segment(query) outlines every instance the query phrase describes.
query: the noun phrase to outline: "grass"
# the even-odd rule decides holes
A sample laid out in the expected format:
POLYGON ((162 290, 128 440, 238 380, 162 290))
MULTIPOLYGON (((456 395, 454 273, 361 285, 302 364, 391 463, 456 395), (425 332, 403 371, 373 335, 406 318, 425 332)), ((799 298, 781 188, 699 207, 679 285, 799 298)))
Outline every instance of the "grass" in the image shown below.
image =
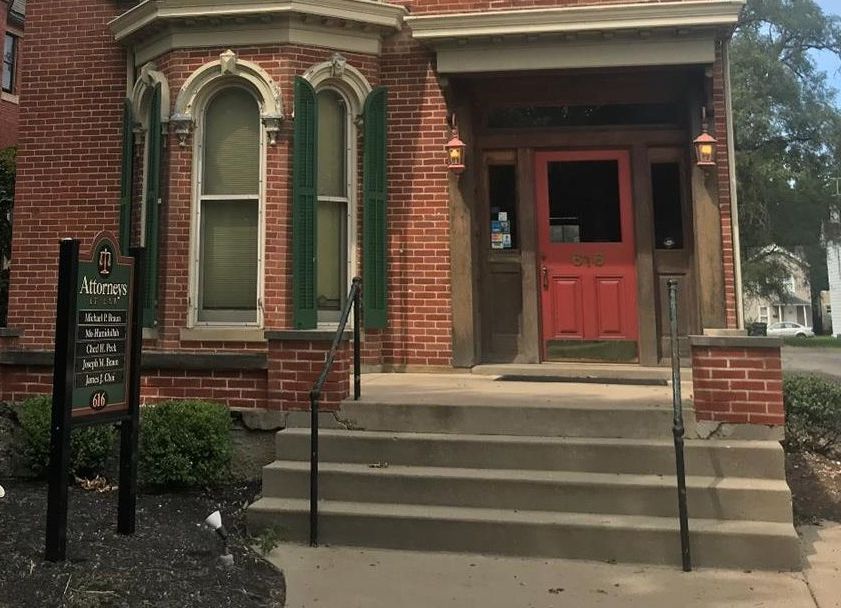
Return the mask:
POLYGON ((795 337, 785 337, 783 340, 785 345, 789 346, 800 347, 829 348, 841 348, 841 339, 830 336, 816 336, 811 338, 795 337))

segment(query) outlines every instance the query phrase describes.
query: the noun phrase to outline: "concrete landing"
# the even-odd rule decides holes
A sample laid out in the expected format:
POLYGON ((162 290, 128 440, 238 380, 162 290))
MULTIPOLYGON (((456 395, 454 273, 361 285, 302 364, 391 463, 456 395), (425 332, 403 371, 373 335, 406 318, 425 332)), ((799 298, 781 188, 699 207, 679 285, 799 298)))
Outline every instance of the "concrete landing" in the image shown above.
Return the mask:
MULTIPOLYGON (((450 554, 330 547, 313 548, 283 543, 270 554, 269 560, 285 572, 288 587, 287 608, 463 608, 470 607, 497 608, 709 608, 816 608, 808 587, 800 574, 712 570, 701 570, 686 574, 676 568, 618 565, 581 561, 504 558, 465 554, 450 554)), ((818 608, 833 608, 839 604, 821 604, 818 608)))
MULTIPOLYGON (((672 408, 672 392, 669 386, 622 386, 594 383, 564 383, 510 382, 498 381, 495 375, 475 374, 421 374, 374 373, 363 376, 362 401, 387 404, 436 405, 466 405, 479 404, 488 406, 519 404, 555 406, 632 407, 672 408)), ((683 381, 682 386, 683 396, 688 401, 691 396, 691 382, 683 381)))

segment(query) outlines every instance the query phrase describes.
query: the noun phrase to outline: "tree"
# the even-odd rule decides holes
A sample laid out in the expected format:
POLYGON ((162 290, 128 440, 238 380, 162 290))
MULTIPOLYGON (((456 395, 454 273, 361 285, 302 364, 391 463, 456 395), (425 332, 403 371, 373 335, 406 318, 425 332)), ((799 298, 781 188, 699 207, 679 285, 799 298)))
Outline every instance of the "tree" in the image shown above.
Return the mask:
POLYGON ((744 289, 753 294, 785 293, 780 270, 761 256, 751 256, 758 248, 774 243, 788 248, 801 247, 812 268, 813 301, 827 282, 825 252, 820 242, 822 222, 827 218, 831 200, 829 178, 835 173, 841 141, 841 113, 836 106, 836 92, 827 84, 826 75, 817 68, 813 56, 814 51, 829 51, 841 55, 841 19, 825 15, 813 0, 749 0, 734 36, 731 51, 731 68, 740 228, 742 237, 744 289))

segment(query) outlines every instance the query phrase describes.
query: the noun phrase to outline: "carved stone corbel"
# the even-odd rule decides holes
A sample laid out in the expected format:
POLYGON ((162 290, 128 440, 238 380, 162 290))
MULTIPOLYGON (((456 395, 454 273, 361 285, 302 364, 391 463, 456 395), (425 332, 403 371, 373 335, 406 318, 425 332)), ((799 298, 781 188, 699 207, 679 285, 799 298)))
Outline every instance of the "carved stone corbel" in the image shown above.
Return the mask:
POLYGON ((277 142, 277 137, 279 132, 282 119, 282 115, 274 114, 272 115, 265 115, 261 117, 262 122, 268 137, 268 143, 274 146, 277 142))
POLYGON ((183 114, 173 114, 170 119, 170 123, 173 131, 179 139, 179 146, 183 147, 187 146, 187 141, 193 127, 193 120, 191 116, 183 114))

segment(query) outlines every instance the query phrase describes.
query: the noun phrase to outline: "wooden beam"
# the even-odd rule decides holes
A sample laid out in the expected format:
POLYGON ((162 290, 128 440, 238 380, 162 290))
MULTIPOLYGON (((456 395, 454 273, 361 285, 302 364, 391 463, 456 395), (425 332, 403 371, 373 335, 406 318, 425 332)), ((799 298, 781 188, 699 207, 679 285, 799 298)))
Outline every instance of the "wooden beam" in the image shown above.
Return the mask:
POLYGON ((656 365, 659 359, 657 339, 657 317, 656 313, 657 291, 654 270, 654 216, 651 185, 651 174, 647 146, 639 144, 632 148, 631 157, 632 169, 636 258, 638 323, 639 333, 638 350, 640 365, 656 365))
POLYGON ((539 363, 542 350, 539 327, 539 308, 537 266, 537 244, 535 218, 535 171, 533 149, 517 149, 518 206, 522 285, 522 313, 517 362, 528 363, 539 363))

